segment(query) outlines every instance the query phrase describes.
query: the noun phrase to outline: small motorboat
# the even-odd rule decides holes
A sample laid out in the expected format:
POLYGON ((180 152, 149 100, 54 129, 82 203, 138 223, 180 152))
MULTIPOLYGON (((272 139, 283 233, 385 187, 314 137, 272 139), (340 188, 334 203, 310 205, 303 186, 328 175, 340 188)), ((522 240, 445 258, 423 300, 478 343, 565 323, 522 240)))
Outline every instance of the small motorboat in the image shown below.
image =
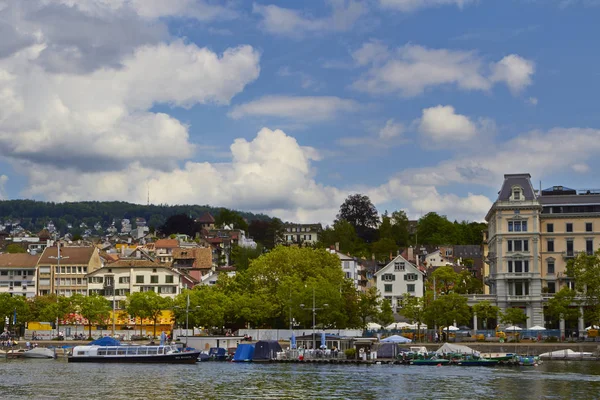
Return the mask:
POLYGON ((56 357, 56 355, 54 351, 50 349, 41 347, 37 347, 31 349, 24 352, 22 357, 25 358, 49 359, 57 358, 56 357))
POLYGON ((558 350, 550 352, 540 354, 539 358, 550 359, 584 359, 593 357, 593 353, 589 352, 577 352, 570 349, 563 350, 558 350))
POLYGON ((25 349, 16 349, 14 350, 8 350, 6 353, 6 358, 22 358, 25 352, 25 349))

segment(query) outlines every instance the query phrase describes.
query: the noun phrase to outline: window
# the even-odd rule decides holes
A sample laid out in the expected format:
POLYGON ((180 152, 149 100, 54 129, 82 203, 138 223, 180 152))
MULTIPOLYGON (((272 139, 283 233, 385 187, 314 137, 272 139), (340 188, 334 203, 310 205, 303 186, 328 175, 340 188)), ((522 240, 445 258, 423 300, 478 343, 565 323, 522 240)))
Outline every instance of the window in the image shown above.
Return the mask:
POLYGON ((395 275, 393 274, 389 274, 383 274, 382 277, 382 281, 395 281, 395 275))
POLYGON ((136 283, 144 283, 144 276, 142 275, 137 275, 136 278, 136 283))
POLYGON ((93 283, 103 283, 103 277, 90 277, 90 281, 88 282, 93 283))
POLYGON ((415 284, 408 284, 407 287, 407 292, 412 293, 416 292, 415 291, 415 284))
POLYGON ((546 291, 550 294, 552 294, 556 293, 556 286, 555 282, 547 282, 547 286, 548 290, 546 291))
POLYGON ((404 280, 407 281, 416 281, 418 279, 418 275, 414 273, 409 273, 404 275, 404 280))
POLYGON ((566 252, 568 257, 570 257, 574 256, 574 251, 573 240, 571 239, 567 239, 566 244, 567 251, 566 252))
POLYGON ((404 271, 405 269, 405 263, 403 262, 395 262, 395 271, 404 271))
POLYGON ((554 228, 553 223, 548 223, 546 226, 546 232, 551 233, 555 232, 554 231, 554 228))
POLYGON ((384 291, 387 292, 392 292, 393 290, 393 285, 391 284, 385 284, 384 287, 384 291))
POLYGON ((165 283, 173 283, 174 281, 174 277, 172 275, 168 275, 166 276, 165 277, 165 283))
POLYGON ((554 274, 555 272, 555 265, 554 261, 548 261, 547 266, 547 274, 554 274))
POLYGON ((445 255, 447 256, 451 256, 452 254, 452 249, 446 249, 445 251, 445 255))
POLYGON ((156 275, 152 275, 150 280, 150 283, 158 283, 159 279, 160 278, 156 275))
POLYGON ((345 275, 347 279, 351 279, 352 277, 352 276, 351 272, 345 272, 345 275))
POLYGON ((524 261, 520 260, 517 260, 513 261, 508 261, 508 272, 511 273, 528 273, 529 271, 529 261, 525 260, 524 261))
POLYGON ((547 242, 547 251, 550 252, 554 252, 554 240, 552 239, 548 239, 547 242))
POLYGON ((571 223, 566 223, 566 232, 573 232, 573 224, 571 223))
POLYGON ((508 231, 511 232, 527 232, 527 221, 508 221, 508 231))
POLYGON ((119 279, 119 283, 122 284, 126 284, 130 283, 130 277, 120 277, 119 279))
POLYGON ((588 232, 592 232, 593 230, 593 226, 591 222, 589 222, 585 224, 585 231, 588 232))
POLYGON ((523 251, 528 252, 529 250, 528 244, 528 240, 509 240, 507 241, 508 247, 508 251, 511 252, 518 252, 523 251))
POLYGON ((515 187, 512 189, 513 199, 514 200, 521 200, 521 188, 519 187, 515 187))
POLYGON ((593 239, 586 239, 586 252, 588 255, 592 255, 594 252, 593 239))

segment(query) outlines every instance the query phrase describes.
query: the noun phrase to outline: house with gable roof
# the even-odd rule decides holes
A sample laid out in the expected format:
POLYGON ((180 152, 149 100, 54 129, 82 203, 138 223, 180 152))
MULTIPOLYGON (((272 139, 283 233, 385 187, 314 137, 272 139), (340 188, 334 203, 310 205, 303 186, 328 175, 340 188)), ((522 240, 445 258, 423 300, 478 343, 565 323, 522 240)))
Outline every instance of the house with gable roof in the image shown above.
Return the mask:
POLYGON ((425 274, 422 269, 411 263, 401 255, 398 255, 374 274, 375 278, 376 286, 380 295, 391 302, 393 309, 396 310, 402 297, 406 294, 417 297, 423 297, 424 293, 424 288, 425 274))

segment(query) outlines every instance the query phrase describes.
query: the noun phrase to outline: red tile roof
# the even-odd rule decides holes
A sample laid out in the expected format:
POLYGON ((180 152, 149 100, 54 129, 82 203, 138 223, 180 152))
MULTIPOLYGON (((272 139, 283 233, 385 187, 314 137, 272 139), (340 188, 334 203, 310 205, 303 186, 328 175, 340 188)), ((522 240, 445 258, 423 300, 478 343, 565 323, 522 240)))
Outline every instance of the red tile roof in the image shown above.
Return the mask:
POLYGON ((175 248, 179 247, 179 242, 175 239, 160 239, 155 242, 155 247, 156 249, 161 248, 175 248))
POLYGON ((36 266, 40 257, 39 255, 33 255, 26 253, 18 253, 14 254, 0 254, 0 268, 4 267, 5 268, 25 267, 32 268, 36 266))
MULTIPOLYGON (((96 247, 65 247, 61 246, 60 252, 61 256, 61 265, 89 264, 96 247)), ((45 265, 57 265, 57 247, 47 247, 40 258, 38 264, 45 265)))

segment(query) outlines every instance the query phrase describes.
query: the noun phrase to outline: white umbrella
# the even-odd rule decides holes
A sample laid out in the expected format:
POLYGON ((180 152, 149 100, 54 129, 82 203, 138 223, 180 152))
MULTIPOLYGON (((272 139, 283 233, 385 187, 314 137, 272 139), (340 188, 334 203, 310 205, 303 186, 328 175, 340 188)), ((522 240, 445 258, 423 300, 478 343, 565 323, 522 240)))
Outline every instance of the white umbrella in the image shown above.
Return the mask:
POLYGON ((422 324, 419 326, 415 323, 408 326, 406 327, 409 329, 418 329, 425 330, 427 329, 427 325, 426 324, 422 324))
POLYGON ((448 330, 451 331, 458 331, 459 329, 458 327, 452 326, 448 326, 450 327, 445 327, 441 329, 444 331, 448 330))
POLYGON ((591 326, 589 326, 585 328, 586 331, 593 330, 595 330, 600 329, 600 327, 595 325, 591 326))
POLYGON ((370 322, 368 323, 367 324, 367 329, 372 330, 378 330, 382 328, 382 325, 378 324, 374 322, 370 322))
POLYGON ((385 327, 385 328, 389 330, 394 329, 402 329, 407 327, 411 325, 405 322, 399 322, 397 323, 393 323, 385 327))
POLYGON ((535 331, 542 331, 547 329, 545 327, 536 325, 537 326, 533 326, 529 328, 528 329, 528 330, 535 331))
POLYGON ((517 326, 510 326, 503 329, 506 331, 519 331, 523 329, 517 326))

